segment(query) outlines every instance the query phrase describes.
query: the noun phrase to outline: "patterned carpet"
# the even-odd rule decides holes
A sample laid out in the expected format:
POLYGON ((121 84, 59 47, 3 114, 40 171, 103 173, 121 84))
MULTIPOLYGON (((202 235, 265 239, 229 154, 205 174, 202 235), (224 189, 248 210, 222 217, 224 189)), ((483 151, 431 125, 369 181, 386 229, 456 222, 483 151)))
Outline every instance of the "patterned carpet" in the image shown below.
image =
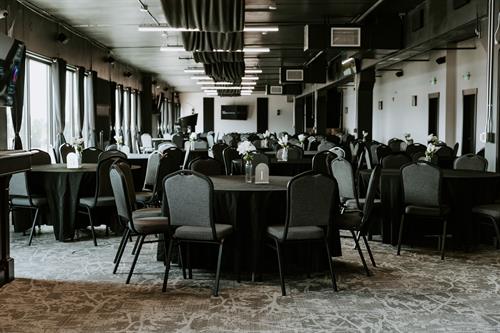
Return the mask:
POLYGON ((112 260, 119 241, 118 237, 105 238, 101 231, 98 247, 94 247, 90 239, 69 243, 54 242, 51 227, 45 227, 30 248, 26 246, 27 237, 12 233, 12 255, 16 261, 16 280, 0 289, 0 332, 298 332, 500 332, 500 252, 488 247, 472 253, 454 252, 443 263, 432 249, 403 248, 402 257, 396 257, 394 247, 371 242, 378 265, 372 277, 364 276, 359 259, 349 240, 343 240, 344 256, 335 260, 340 292, 331 291, 327 273, 317 273, 310 280, 305 276, 288 276, 287 289, 290 295, 282 298, 277 275, 264 275, 263 282, 235 282, 232 276, 222 275, 220 297, 210 297, 213 273, 194 271, 194 280, 183 280, 178 268, 173 266, 167 294, 161 292, 163 265, 155 260, 155 244, 146 244, 130 285, 123 284, 132 259, 129 250, 118 275, 112 275, 112 260))

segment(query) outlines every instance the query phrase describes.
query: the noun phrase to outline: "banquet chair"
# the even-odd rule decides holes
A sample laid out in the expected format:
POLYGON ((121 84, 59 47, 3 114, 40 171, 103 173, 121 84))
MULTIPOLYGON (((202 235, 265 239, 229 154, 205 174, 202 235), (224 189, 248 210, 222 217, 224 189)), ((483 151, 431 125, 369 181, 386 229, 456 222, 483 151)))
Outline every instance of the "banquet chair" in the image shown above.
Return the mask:
POLYGON ((389 140, 388 145, 392 152, 397 153, 403 151, 405 151, 406 147, 406 143, 402 140, 397 138, 394 138, 389 140))
POLYGON ((189 164, 189 169, 198 173, 202 174, 206 176, 218 176, 222 175, 222 171, 223 167, 220 162, 212 158, 207 157, 205 158, 197 158, 192 160, 189 164))
POLYGON ((176 148, 183 149, 184 147, 184 140, 182 135, 178 134, 174 134, 173 136, 172 134, 172 142, 178 147, 176 148))
MULTIPOLYGON (((95 211, 104 208, 112 208, 116 207, 110 182, 109 173, 112 164, 121 160, 119 157, 110 156, 99 160, 97 164, 96 177, 96 188, 92 197, 81 197, 79 200, 79 206, 78 213, 88 215, 94 245, 97 246, 97 242, 95 232, 95 211)), ((108 224, 104 223, 106 226, 106 231, 108 231, 108 224)))
POLYGON ((180 149, 175 146, 173 146, 163 151, 163 155, 168 155, 175 160, 177 167, 176 171, 182 168, 183 159, 184 153, 180 149))
POLYGON ((212 146, 212 148, 213 158, 220 162, 220 163, 224 163, 223 152, 228 146, 224 143, 217 143, 212 146))
POLYGON ((194 142, 194 149, 208 149, 208 145, 207 141, 200 139, 199 139, 194 142))
POLYGON ((269 244, 277 253, 282 295, 286 296, 284 273, 285 273, 282 247, 288 243, 309 243, 318 242, 324 244, 329 267, 333 289, 337 292, 337 286, 328 242, 327 240, 330 232, 338 201, 338 194, 336 181, 330 177, 312 172, 307 172, 296 176, 287 184, 287 215, 284 225, 272 225, 267 228, 267 236, 272 240, 274 244, 269 244))
POLYGON ((456 157, 457 156, 460 145, 459 142, 456 142, 453 148, 453 157, 456 157))
POLYGON ((412 162, 412 160, 409 156, 404 153, 393 153, 391 154, 386 156, 382 158, 381 162, 382 168, 387 169, 399 169, 404 165, 408 163, 412 162))
POLYGON ((330 151, 336 155, 337 157, 346 158, 346 151, 342 148, 337 146, 329 150, 330 151))
POLYGON ((442 143, 436 151, 435 154, 439 167, 448 169, 452 169, 455 156, 452 148, 448 146, 444 143, 442 143))
POLYGON ((118 150, 118 145, 116 144, 108 144, 110 145, 106 146, 105 151, 113 151, 118 150))
POLYGON ((441 203, 442 179, 442 174, 441 169, 427 162, 420 161, 418 162, 413 162, 401 168, 402 180, 402 188, 404 208, 400 223, 397 255, 400 255, 403 232, 404 225, 408 217, 417 217, 442 221, 441 258, 444 261, 445 251, 445 242, 447 234, 447 219, 450 211, 449 207, 441 203))
POLYGON ((67 143, 63 143, 59 148, 59 159, 61 162, 62 163, 66 163, 66 158, 69 153, 74 152, 75 152, 74 148, 71 144, 67 143))
POLYGON ((375 162, 374 165, 377 165, 382 163, 382 159, 387 156, 392 154, 393 152, 389 146, 382 144, 378 145, 375 151, 376 164, 375 162))
POLYGON ((32 153, 31 158, 31 165, 40 165, 51 164, 51 158, 50 154, 42 150, 38 149, 31 149, 30 152, 32 153))
POLYGON ((82 163, 97 163, 99 158, 99 156, 102 152, 103 151, 99 149, 94 147, 90 147, 85 149, 82 151, 82 163))
POLYGON ((120 151, 116 150, 107 150, 99 154, 98 159, 98 163, 101 159, 102 160, 112 157, 120 158, 124 160, 128 160, 126 159, 128 158, 126 154, 120 151))
POLYGON ((211 148, 213 147, 215 143, 214 134, 213 132, 209 132, 208 134, 207 132, 206 140, 207 138, 208 147, 211 148))
POLYGON ((416 159, 413 158, 414 154, 422 152, 423 152, 425 156, 425 152, 427 148, 425 145, 418 143, 412 143, 414 144, 409 144, 406 149, 406 154, 411 157, 414 161, 418 160, 418 158, 416 159))
POLYGON ((496 236, 495 244, 496 249, 500 249, 500 227, 499 229, 500 221, 500 203, 496 203, 492 204, 479 205, 472 208, 472 213, 477 216, 480 220, 481 224, 490 224, 493 228, 495 232, 495 238, 496 236))
POLYGON ((313 136, 309 136, 307 139, 307 150, 309 151, 314 150, 316 149, 311 149, 311 147, 312 143, 316 141, 315 137, 313 136))
POLYGON ((312 170, 316 172, 317 173, 319 173, 330 176, 332 175, 330 166, 332 161, 335 159, 335 153, 334 155, 331 151, 325 150, 327 151, 322 151, 317 153, 313 156, 312 163, 312 170))
POLYGON ((35 233, 37 223, 38 223, 40 213, 46 210, 48 206, 47 198, 42 196, 36 196, 32 193, 28 178, 28 172, 24 172, 20 173, 17 173, 12 176, 9 183, 9 209, 11 212, 22 209, 28 209, 36 211, 32 222, 28 246, 32 245, 32 240, 35 233))
POLYGON ((171 142, 164 142, 160 144, 159 143, 157 150, 159 152, 163 154, 165 150, 170 148, 173 147, 177 147, 176 144, 175 144, 171 142))
POLYGON ((364 203, 362 211, 352 211, 342 214, 335 220, 334 227, 339 230, 345 230, 350 231, 354 241, 367 276, 370 276, 370 272, 366 264, 363 253, 360 247, 359 240, 362 238, 370 258, 372 265, 376 268, 376 264, 370 247, 366 235, 369 231, 371 221, 373 220, 372 215, 373 211, 376 206, 375 198, 378 185, 380 180, 381 166, 379 165, 372 169, 368 186, 366 199, 364 203))
POLYGON ((157 174, 160 161, 162 154, 157 151, 155 151, 148 156, 148 161, 147 161, 145 177, 143 187, 143 191, 151 191, 155 185, 156 179, 157 174))
POLYGON ((483 171, 483 172, 487 171, 488 166, 488 162, 485 158, 478 155, 472 154, 467 154, 459 157, 455 159, 453 166, 455 170, 468 170, 483 171))
POLYGON ((144 243, 158 242, 160 240, 149 241, 145 241, 146 235, 163 234, 165 240, 168 239, 168 233, 169 229, 168 218, 161 216, 160 210, 155 210, 152 215, 151 210, 137 210, 134 203, 134 186, 130 166, 123 162, 117 162, 110 167, 109 176, 116 207, 118 217, 123 226, 126 227, 115 258, 115 266, 113 272, 115 274, 121 261, 127 242, 128 238, 134 235, 138 236, 139 241, 129 273, 125 284, 129 284, 139 256, 144 243))
POLYGON ((167 286, 173 245, 177 245, 180 249, 182 244, 201 243, 218 245, 218 259, 216 273, 215 284, 213 290, 213 295, 218 297, 221 262, 222 264, 223 246, 225 239, 233 233, 233 226, 224 224, 217 224, 214 220, 214 209, 213 205, 214 189, 212 181, 208 177, 193 171, 184 170, 171 174, 163 180, 166 200, 164 200, 168 214, 170 226, 176 230, 169 234, 169 244, 166 259, 166 266, 163 287, 165 293, 167 286), (190 202, 196 203, 195 210, 193 205, 186 204, 190 202))
MULTIPOLYGON (((254 152, 251 154, 252 158, 252 171, 254 175, 255 173, 255 168, 260 164, 262 163, 266 164, 269 168, 269 164, 270 164, 268 156, 265 154, 257 152, 254 152)), ((242 162, 243 164, 243 159, 242 162)))
POLYGON ((239 174, 237 170, 233 170, 232 163, 233 160, 237 160, 241 158, 236 148, 230 147, 228 147, 223 150, 223 154, 224 164, 226 175, 234 175, 239 174))
POLYGON ((347 209, 353 209, 362 210, 362 204, 359 199, 357 194, 353 169, 349 161, 342 158, 335 158, 331 163, 331 173, 336 180, 338 185, 338 190, 340 198, 342 208, 341 212, 347 209))
POLYGON ((334 143, 326 141, 323 141, 318 145, 317 150, 320 151, 329 150, 335 147, 336 145, 334 143))
POLYGON ((150 134, 148 133, 144 133, 140 135, 141 147, 141 151, 144 153, 148 153, 153 151, 154 150, 152 138, 150 134))

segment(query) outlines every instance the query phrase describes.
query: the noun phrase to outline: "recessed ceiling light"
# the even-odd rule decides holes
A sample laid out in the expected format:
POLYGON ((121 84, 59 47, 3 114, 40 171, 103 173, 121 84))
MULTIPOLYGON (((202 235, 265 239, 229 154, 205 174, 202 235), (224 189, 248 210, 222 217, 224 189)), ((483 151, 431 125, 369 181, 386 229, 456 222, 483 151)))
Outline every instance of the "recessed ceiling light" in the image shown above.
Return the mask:
POLYGON ((268 8, 270 10, 275 10, 278 8, 274 5, 269 5, 268 8))
POLYGON ((213 79, 208 76, 193 76, 189 79, 196 80, 211 80, 213 79))
POLYGON ((277 32, 279 31, 279 27, 277 26, 246 26, 248 27, 244 27, 244 32, 277 32))
MULTIPOLYGON (((210 51, 213 52, 235 52, 256 53, 266 53, 270 52, 270 48, 256 47, 248 47, 250 48, 245 48, 242 50, 229 50, 217 49, 210 51)), ((185 51, 184 47, 180 46, 164 46, 160 48, 160 51, 165 52, 181 52, 185 51)))
POLYGON ((244 86, 253 86, 257 84, 255 81, 250 81, 248 82, 242 82, 241 85, 244 86))
MULTIPOLYGON (((163 25, 138 25, 138 31, 143 32, 199 32, 200 30, 196 28, 184 28, 180 27, 180 28, 171 27, 163 25)), ((244 28, 243 32, 275 32, 279 31, 279 26, 249 26, 244 28)))
POLYGON ((160 48, 161 53, 162 52, 186 52, 183 46, 164 46, 160 48))
POLYGON ((241 80, 257 80, 260 78, 256 76, 246 76, 241 78, 243 79, 241 80))
POLYGON ((184 69, 184 73, 198 74, 199 73, 204 74, 205 72, 205 70, 203 69, 184 69))
POLYGON ((262 73, 262 70, 260 69, 246 69, 245 72, 247 74, 258 74, 262 73))

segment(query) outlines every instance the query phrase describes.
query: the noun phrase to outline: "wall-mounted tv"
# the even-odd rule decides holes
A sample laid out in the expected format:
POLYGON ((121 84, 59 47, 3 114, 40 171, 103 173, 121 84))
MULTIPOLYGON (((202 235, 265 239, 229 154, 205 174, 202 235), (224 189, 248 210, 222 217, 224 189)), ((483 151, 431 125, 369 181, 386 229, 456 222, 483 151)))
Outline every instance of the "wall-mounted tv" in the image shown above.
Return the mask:
POLYGON ((244 105, 222 105, 221 108, 221 119, 232 120, 246 120, 248 115, 248 106, 244 105))

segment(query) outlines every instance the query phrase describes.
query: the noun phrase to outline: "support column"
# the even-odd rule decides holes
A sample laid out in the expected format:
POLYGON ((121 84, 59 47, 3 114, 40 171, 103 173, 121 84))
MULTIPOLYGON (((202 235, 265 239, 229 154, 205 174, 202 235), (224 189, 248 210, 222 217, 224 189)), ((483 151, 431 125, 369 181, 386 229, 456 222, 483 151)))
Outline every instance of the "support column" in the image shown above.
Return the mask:
POLYGON ((152 134, 152 102, 153 98, 152 91, 151 86, 152 88, 152 75, 143 75, 142 82, 141 108, 141 129, 142 133, 148 133, 152 134))
POLYGON ((356 75, 356 88, 357 110, 357 130, 358 138, 362 138, 362 131, 368 131, 370 140, 372 138, 373 122, 373 89, 375 82, 375 70, 371 68, 356 75))

